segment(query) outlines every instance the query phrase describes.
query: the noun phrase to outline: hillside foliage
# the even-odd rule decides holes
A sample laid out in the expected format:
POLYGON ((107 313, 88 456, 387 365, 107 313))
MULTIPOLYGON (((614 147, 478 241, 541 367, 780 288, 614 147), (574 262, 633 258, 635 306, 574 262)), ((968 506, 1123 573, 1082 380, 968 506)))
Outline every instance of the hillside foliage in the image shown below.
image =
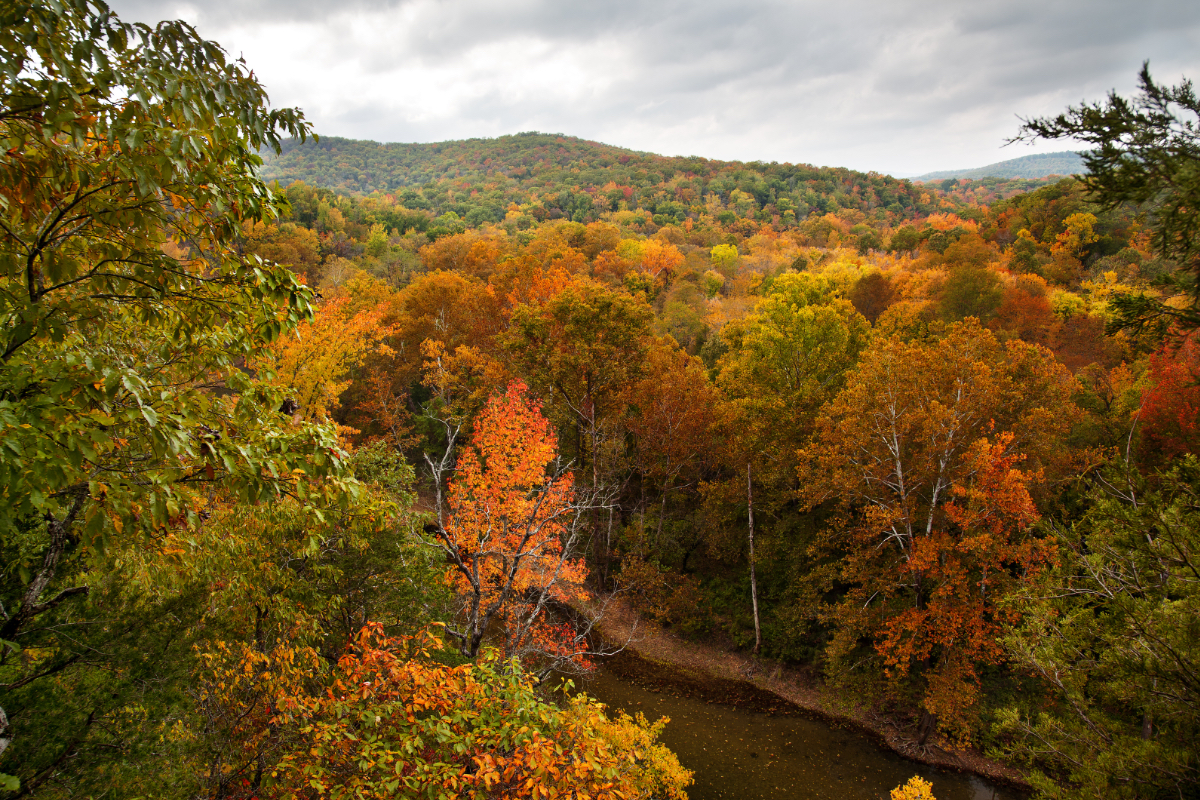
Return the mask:
MULTIPOLYGON (((0 476, 0 792, 5 796, 373 797, 401 796, 682 798, 691 776, 657 740, 667 722, 610 712, 581 693, 554 694, 556 674, 591 670, 607 649, 596 628, 614 602, 686 636, 799 667, 852 703, 886 716, 919 747, 980 747, 1024 765, 1044 797, 1159 797, 1195 795, 1197 344, 1190 183, 1171 195, 1155 170, 1155 132, 1136 138, 1141 160, 1111 153, 1118 176, 1030 184, 960 181, 928 186, 836 169, 665 158, 542 133, 435 145, 381 145, 310 137, 300 112, 271 110, 253 73, 183 23, 125 26, 101 2, 36 2, 6 12, 0 94, 0 476)), ((1145 75, 1141 109, 1194 106, 1190 85, 1161 88, 1145 75)), ((1157 116, 1176 144, 1194 145, 1194 129, 1157 116)), ((929 797, 930 785, 916 778, 893 796, 929 797)), ((1193 150, 1178 146, 1168 155, 1194 170, 1193 150)))

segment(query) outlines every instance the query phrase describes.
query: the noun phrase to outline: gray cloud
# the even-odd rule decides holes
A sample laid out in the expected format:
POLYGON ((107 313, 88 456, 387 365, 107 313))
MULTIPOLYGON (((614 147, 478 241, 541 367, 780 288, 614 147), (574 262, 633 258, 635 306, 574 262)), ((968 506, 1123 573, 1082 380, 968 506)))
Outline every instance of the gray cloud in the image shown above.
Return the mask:
MULTIPOLYGON (((306 0, 252 2, 116 0, 114 7, 124 18, 148 21, 177 14, 195 22, 201 33, 242 54, 266 83, 276 104, 301 106, 324 134, 392 141, 427 141, 537 130, 557 131, 644 150, 724 158, 801 161, 905 173, 981 164, 1025 153, 999 148, 1018 129, 1017 117, 1053 113, 1070 103, 1101 98, 1110 88, 1129 93, 1143 58, 1164 81, 1200 73, 1200 4, 1178 0, 1063 2, 1028 0, 965 3, 947 0, 812 2, 568 2, 549 0, 506 2, 417 0, 321 2, 306 0)), ((1064 149, 1063 143, 1048 143, 1038 150, 1064 149)))

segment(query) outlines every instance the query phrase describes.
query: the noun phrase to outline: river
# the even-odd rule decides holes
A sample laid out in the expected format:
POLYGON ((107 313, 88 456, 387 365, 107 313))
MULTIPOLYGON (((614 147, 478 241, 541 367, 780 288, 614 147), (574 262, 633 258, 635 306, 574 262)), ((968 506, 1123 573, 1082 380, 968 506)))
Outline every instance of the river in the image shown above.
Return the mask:
POLYGON ((916 774, 932 782, 936 800, 1019 800, 1023 795, 992 784, 974 775, 944 771, 907 760, 880 746, 864 734, 801 715, 773 713, 761 702, 741 702, 733 695, 727 696, 737 706, 715 701, 710 687, 707 698, 696 697, 697 692, 631 678, 628 671, 605 667, 581 682, 579 687, 611 707, 644 714, 651 720, 667 715, 670 719, 661 739, 695 775, 695 783, 687 789, 690 800, 713 800, 735 798, 742 800, 887 800, 891 791, 916 774))

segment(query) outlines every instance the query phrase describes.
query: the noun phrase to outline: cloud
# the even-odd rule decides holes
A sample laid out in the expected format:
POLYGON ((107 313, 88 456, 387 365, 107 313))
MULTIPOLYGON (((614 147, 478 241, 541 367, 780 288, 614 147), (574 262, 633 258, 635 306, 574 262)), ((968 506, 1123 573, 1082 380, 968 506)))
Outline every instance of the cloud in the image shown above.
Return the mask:
MULTIPOLYGON (((1025 154, 999 148, 1018 129, 1018 117, 1048 114, 1115 89, 1128 94, 1143 60, 1149 58, 1155 75, 1168 82, 1200 72, 1200 4, 1175 0, 1095 0, 1087 4, 1049 0, 962 3, 948 0, 813 2, 612 2, 433 0, 316 2, 311 0, 181 3, 117 0, 113 7, 127 20, 181 15, 235 54, 242 54, 269 88, 274 104, 301 106, 321 133, 386 141, 431 141, 539 130, 561 132, 654 152, 747 160, 798 161, 904 173, 977 165, 1025 154)), ((1064 149, 1064 143, 1045 143, 1037 151, 1064 149)))

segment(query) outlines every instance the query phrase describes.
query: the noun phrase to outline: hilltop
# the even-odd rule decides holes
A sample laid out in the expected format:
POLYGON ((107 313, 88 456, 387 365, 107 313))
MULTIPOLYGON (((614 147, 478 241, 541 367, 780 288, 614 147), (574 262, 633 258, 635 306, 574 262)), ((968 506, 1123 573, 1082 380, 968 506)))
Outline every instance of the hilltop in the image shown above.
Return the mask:
POLYGON ((913 182, 920 182, 947 179, 976 179, 989 178, 1012 179, 1033 179, 1051 176, 1065 176, 1085 173, 1086 169, 1079 153, 1070 150, 1052 153, 1030 155, 1003 161, 976 168, 936 171, 912 178, 913 182))
POLYGON ((880 224, 899 224, 938 211, 943 200, 966 205, 991 202, 1030 189, 1029 181, 992 182, 946 197, 929 187, 880 174, 806 164, 720 161, 698 157, 666 157, 562 135, 530 132, 498 137, 431 143, 382 143, 323 136, 318 142, 286 141, 281 155, 266 155, 262 176, 286 186, 298 181, 350 196, 389 196, 404 207, 437 216, 452 214, 470 227, 503 221, 513 206, 531 208, 538 219, 566 219, 587 223, 613 212, 635 210, 650 212, 656 225, 679 223, 707 212, 727 225, 738 218, 789 227, 813 216, 851 209, 880 224))

